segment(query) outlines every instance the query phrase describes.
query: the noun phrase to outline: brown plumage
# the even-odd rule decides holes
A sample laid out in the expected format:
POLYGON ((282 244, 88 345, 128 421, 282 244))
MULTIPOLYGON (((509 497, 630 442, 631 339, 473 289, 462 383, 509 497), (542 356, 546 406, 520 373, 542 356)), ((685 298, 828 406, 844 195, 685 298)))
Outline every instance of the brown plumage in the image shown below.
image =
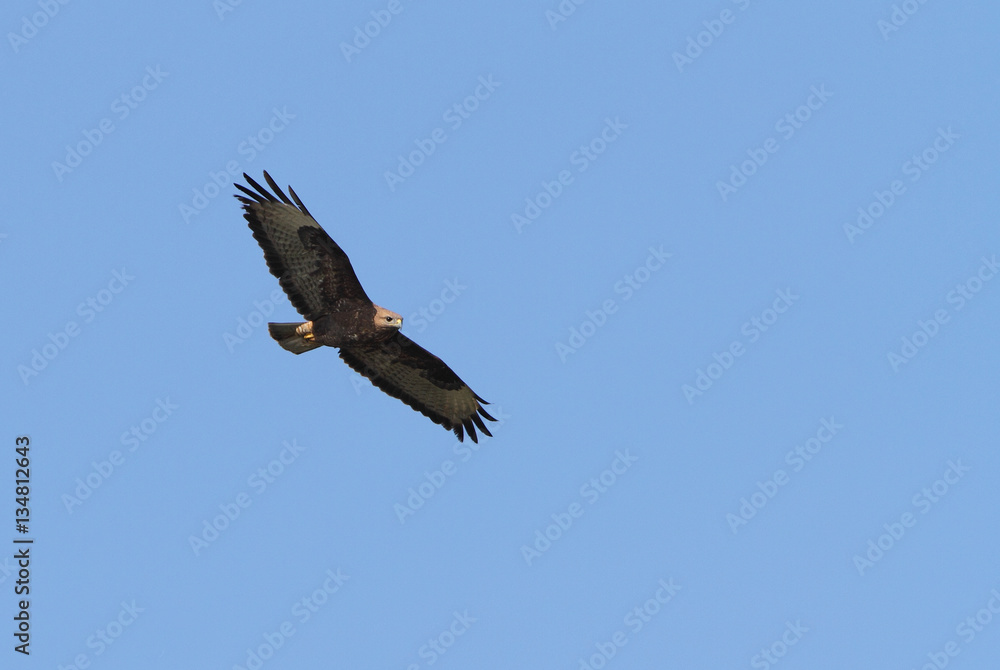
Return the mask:
POLYGON ((270 323, 270 335, 286 350, 299 354, 324 345, 339 348, 341 357, 348 365, 390 396, 397 398, 455 434, 461 442, 466 431, 474 442, 478 442, 476 428, 491 437, 482 417, 495 421, 481 406, 486 403, 465 384, 441 359, 427 351, 401 333, 402 317, 373 303, 363 289, 346 254, 315 220, 289 186, 290 200, 265 170, 264 176, 274 195, 244 173, 244 177, 253 190, 240 184, 234 184, 243 194, 234 196, 242 203, 245 219, 264 253, 266 263, 295 308, 307 321, 303 323, 270 323))

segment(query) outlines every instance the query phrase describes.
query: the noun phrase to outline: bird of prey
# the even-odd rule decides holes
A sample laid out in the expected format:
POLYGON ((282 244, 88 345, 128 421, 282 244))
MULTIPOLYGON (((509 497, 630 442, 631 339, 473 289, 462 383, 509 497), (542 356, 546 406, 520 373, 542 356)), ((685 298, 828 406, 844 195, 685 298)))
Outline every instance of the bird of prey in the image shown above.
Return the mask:
POLYGON ((234 196, 242 203, 245 219, 263 251, 266 263, 295 308, 307 321, 300 323, 269 323, 269 333, 283 348, 295 354, 301 354, 324 345, 339 348, 339 355, 348 365, 390 396, 397 398, 463 439, 463 430, 478 444, 476 429, 492 437, 481 417, 496 421, 481 405, 487 403, 475 393, 439 358, 424 349, 401 333, 402 316, 372 303, 363 289, 346 254, 312 216, 291 187, 287 196, 265 170, 263 175, 273 194, 244 173, 244 177, 253 190, 240 184, 234 184, 241 193, 234 196))

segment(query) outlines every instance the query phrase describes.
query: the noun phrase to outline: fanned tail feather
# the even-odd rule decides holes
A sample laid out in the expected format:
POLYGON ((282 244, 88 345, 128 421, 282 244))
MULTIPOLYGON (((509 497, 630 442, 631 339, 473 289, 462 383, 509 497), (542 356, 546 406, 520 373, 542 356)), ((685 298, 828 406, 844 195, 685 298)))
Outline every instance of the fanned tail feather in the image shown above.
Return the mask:
POLYGON ((301 323, 269 323, 268 327, 271 337, 277 341, 280 345, 284 349, 298 355, 322 346, 322 345, 312 340, 308 340, 297 332, 297 330, 301 323))

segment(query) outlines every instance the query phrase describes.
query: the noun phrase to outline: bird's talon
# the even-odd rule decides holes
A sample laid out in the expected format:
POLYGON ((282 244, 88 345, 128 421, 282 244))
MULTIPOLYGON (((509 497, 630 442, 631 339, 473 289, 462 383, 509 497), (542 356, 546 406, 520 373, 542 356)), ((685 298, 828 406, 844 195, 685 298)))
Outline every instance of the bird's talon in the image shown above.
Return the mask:
POLYGON ((296 328, 296 333, 304 339, 308 341, 314 341, 314 336, 312 331, 313 321, 303 323, 296 328))

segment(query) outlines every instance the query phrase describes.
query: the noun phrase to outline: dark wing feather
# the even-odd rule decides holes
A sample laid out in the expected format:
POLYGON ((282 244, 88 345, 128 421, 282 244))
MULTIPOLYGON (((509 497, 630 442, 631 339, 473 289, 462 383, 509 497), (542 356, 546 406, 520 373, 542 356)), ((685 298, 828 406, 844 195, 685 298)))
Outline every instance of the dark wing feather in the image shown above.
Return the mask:
POLYGON ((336 310, 339 304, 363 302, 371 304, 355 273, 347 255, 313 218, 293 190, 289 186, 290 200, 265 170, 264 177, 276 196, 244 173, 244 177, 253 190, 240 184, 234 184, 244 195, 235 196, 243 205, 245 219, 262 249, 270 272, 279 279, 279 283, 298 312, 310 321, 336 310))
POLYGON ((463 429, 474 442, 478 443, 476 427, 487 436, 493 437, 480 417, 495 421, 479 403, 488 404, 477 395, 440 359, 397 331, 386 343, 361 347, 341 347, 340 356, 351 368, 371 380, 374 385, 392 397, 398 398, 436 423, 454 431, 459 440, 463 442, 463 429))

